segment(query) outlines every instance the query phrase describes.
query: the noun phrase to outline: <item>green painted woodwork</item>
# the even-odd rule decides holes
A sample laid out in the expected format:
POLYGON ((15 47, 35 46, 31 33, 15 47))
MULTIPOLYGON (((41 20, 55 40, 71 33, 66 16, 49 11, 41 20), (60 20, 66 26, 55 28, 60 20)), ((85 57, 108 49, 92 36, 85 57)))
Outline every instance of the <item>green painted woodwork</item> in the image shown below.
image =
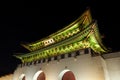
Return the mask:
POLYGON ((16 56, 18 58, 22 60, 22 62, 29 62, 39 60, 45 58, 51 57, 53 56, 57 56, 63 54, 69 53, 74 51, 82 49, 89 48, 93 49, 95 52, 100 54, 106 52, 106 50, 99 45, 100 43, 99 44, 96 38, 98 37, 94 37, 98 35, 97 32, 99 30, 95 30, 97 29, 96 23, 93 23, 90 25, 84 30, 80 33, 76 34, 76 35, 69 38, 65 40, 55 44, 41 49, 33 52, 31 52, 27 54, 16 56), (91 27, 96 26, 93 28, 91 27))
POLYGON ((30 47, 28 48, 31 52, 28 53, 23 55, 13 55, 16 57, 22 60, 23 63, 28 62, 30 62, 38 60, 45 58, 47 58, 60 55, 63 54, 65 54, 76 51, 77 50, 88 48, 90 48, 95 52, 100 54, 108 52, 107 51, 107 50, 103 44, 102 43, 102 42, 98 28, 98 26, 96 22, 91 20, 92 18, 90 16, 90 12, 88 11, 87 11, 81 16, 83 17, 78 18, 78 19, 68 26, 62 29, 62 31, 60 30, 55 33, 52 34, 46 38, 44 38, 37 42, 26 45, 28 46, 23 45, 26 47, 30 47), (47 40, 47 38, 50 38, 54 40, 54 43, 51 44, 46 46, 44 45, 43 41, 47 40), (86 16, 85 14, 89 14, 89 15, 86 16))
POLYGON ((64 28, 50 35, 49 36, 35 42, 27 44, 22 44, 22 46, 23 46, 30 51, 34 51, 40 49, 47 46, 44 45, 44 40, 46 40, 52 38, 55 42, 51 44, 54 44, 65 39, 70 38, 68 37, 72 36, 76 34, 85 28, 87 27, 85 26, 87 26, 92 22, 91 13, 90 15, 90 10, 86 10, 79 18, 64 28))

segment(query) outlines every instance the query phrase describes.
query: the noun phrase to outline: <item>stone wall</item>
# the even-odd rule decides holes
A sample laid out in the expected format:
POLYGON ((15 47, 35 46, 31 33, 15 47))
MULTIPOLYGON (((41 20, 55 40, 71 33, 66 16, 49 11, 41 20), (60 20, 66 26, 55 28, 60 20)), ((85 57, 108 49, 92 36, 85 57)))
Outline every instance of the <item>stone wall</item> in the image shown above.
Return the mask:
POLYGON ((34 74, 41 70, 45 73, 46 79, 47 80, 60 80, 60 73, 65 70, 66 70, 66 69, 71 71, 73 72, 76 79, 77 80, 105 80, 104 76, 104 72, 101 61, 101 56, 91 57, 91 54, 82 54, 78 56, 77 55, 76 59, 73 57, 58 60, 49 61, 51 62, 47 63, 48 62, 36 64, 22 67, 18 67, 15 71, 14 73, 13 80, 19 80, 19 78, 21 74, 25 74, 26 80, 33 80, 33 76, 36 75, 34 74))

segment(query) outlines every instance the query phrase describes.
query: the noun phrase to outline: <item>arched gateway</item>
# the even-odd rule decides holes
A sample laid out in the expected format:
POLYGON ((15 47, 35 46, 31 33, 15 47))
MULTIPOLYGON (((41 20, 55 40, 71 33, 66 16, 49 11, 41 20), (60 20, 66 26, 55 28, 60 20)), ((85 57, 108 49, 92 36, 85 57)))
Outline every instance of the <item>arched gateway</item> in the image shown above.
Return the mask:
POLYGON ((67 69, 63 70, 59 75, 59 80, 76 80, 73 72, 67 69))
POLYGON ((41 70, 37 72, 36 72, 33 78, 33 80, 45 80, 45 75, 43 71, 41 70))

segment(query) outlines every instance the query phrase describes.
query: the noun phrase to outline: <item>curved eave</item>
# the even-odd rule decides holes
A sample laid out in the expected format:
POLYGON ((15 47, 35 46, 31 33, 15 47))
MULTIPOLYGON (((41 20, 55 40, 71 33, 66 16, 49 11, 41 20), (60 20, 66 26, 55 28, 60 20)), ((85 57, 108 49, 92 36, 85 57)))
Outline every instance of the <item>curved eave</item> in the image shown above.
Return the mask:
MULTIPOLYGON (((32 49, 34 47, 37 47, 33 49, 38 50, 39 48, 42 48, 40 46, 38 46, 39 44, 38 43, 42 42, 44 40, 49 38, 52 38, 53 36, 61 34, 62 32, 67 31, 69 28, 71 28, 75 26, 76 27, 75 25, 77 25, 78 24, 79 27, 79 22, 83 20, 84 21, 83 19, 85 18, 85 15, 87 17, 88 20, 88 23, 87 24, 88 24, 92 22, 92 17, 91 17, 90 10, 89 9, 85 11, 80 17, 70 24, 69 25, 63 28, 64 28, 50 35, 47 37, 40 39, 40 40, 28 44, 24 44, 22 46, 29 50, 29 51, 35 51, 32 49), (32 48, 31 47, 32 47, 32 48)), ((83 28, 83 26, 80 27, 83 28)), ((86 19, 85 19, 86 20, 86 19)))
POLYGON ((21 45, 30 51, 32 51, 28 45, 22 44, 21 45))
MULTIPOLYGON (((90 39, 90 46, 93 50, 95 52, 101 54, 102 53, 106 53, 108 51, 104 48, 106 47, 100 46, 103 44, 101 44, 96 40, 95 36, 91 36, 90 39)), ((93 35, 94 35, 94 34, 93 33, 93 35)))
POLYGON ((21 60, 23 64, 25 62, 22 57, 17 55, 12 55, 15 57, 21 60))
POLYGON ((93 28, 94 26, 94 28, 92 32, 91 31, 91 35, 89 39, 90 45, 90 46, 95 52, 100 54, 105 53, 109 52, 108 51, 108 50, 102 43, 102 39, 101 39, 99 31, 96 23, 95 22, 93 28))

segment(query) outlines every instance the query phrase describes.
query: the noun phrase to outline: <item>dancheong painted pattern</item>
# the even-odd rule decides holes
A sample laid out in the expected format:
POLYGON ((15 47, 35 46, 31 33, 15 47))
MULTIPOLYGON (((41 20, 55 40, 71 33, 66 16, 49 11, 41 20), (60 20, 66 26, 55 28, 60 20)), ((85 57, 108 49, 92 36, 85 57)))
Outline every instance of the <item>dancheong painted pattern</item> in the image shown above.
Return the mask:
POLYGON ((95 52, 101 54, 107 52, 107 50, 103 44, 102 43, 101 37, 100 35, 96 21, 93 21, 91 15, 90 11, 89 9, 85 11, 80 17, 70 24, 62 29, 52 34, 47 37, 41 39, 37 41, 27 44, 23 44, 21 45, 30 51, 30 52, 26 54, 22 55, 13 55, 16 57, 22 60, 23 64, 25 62, 30 62, 38 60, 45 58, 48 58, 53 56, 57 56, 63 54, 70 53, 68 52, 73 52, 77 50, 88 48, 90 48, 95 52))

